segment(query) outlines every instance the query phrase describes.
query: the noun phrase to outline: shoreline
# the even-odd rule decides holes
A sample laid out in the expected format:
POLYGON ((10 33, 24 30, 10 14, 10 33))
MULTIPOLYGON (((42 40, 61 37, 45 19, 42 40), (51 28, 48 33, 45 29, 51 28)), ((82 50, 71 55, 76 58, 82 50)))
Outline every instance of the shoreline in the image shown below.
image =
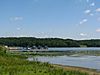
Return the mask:
POLYGON ((78 71, 82 72, 87 73, 90 75, 100 75, 100 71, 98 71, 95 69, 86 68, 82 67, 72 66, 64 65, 54 64, 50 64, 57 68, 61 68, 66 71, 70 71, 70 70, 74 71, 78 71))

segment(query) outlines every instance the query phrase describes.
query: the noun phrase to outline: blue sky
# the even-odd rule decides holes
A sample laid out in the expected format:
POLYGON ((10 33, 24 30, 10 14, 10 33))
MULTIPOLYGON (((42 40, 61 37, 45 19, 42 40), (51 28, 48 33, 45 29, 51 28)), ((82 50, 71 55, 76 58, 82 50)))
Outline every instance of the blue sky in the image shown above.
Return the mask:
POLYGON ((52 38, 50 37, 56 38, 54 37, 60 38, 64 38, 81 39, 100 39, 100 0, 0 0, 0 37, 16 37, 14 36, 21 37, 31 37, 52 38))

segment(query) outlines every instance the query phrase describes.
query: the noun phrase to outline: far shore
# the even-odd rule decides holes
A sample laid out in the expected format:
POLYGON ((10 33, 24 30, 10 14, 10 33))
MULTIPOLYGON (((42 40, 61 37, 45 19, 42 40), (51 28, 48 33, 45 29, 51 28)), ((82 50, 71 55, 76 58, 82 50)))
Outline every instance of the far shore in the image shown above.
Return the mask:
POLYGON ((66 71, 70 71, 70 70, 74 71, 78 71, 82 72, 87 73, 90 75, 100 75, 100 70, 93 69, 80 67, 72 66, 68 66, 55 64, 52 64, 53 66, 57 68, 61 68, 65 70, 66 71))

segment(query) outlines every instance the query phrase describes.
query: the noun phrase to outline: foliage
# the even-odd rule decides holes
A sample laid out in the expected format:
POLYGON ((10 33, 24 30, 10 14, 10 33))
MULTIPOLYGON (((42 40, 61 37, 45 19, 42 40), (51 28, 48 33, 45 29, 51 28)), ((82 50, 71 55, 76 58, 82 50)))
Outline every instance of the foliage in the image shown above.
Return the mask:
MULTIPOLYGON (((37 61, 38 62, 31 62, 27 60, 20 58, 12 55, 8 55, 6 52, 6 56, 2 56, 0 52, 0 75, 87 75, 89 74, 77 71, 68 71, 70 70, 66 71, 60 68, 55 67, 47 63, 41 63, 37 61)), ((0 47, 0 51, 2 48, 4 47, 0 47)))
POLYGON ((86 45, 88 47, 100 47, 100 40, 98 39, 94 39, 96 40, 93 39, 89 40, 81 40, 77 42, 80 43, 82 45, 86 45))
POLYGON ((26 60, 21 60, 17 58, 14 57, 13 59, 13 57, 9 58, 10 57, 5 57, 5 58, 0 56, 0 75, 89 75, 86 73, 82 73, 78 71, 64 71, 61 69, 54 68, 54 67, 47 63, 34 62, 24 61, 26 60))
POLYGON ((6 56, 6 48, 2 46, 0 46, 0 55, 4 56, 5 54, 6 56))
POLYGON ((100 40, 99 39, 95 39, 94 41, 94 39, 90 40, 76 40, 68 39, 54 38, 41 38, 27 37, 9 37, 7 38, 0 38, 0 43, 1 45, 14 46, 20 46, 25 47, 30 46, 30 47, 35 45, 36 46, 40 46, 38 45, 45 46, 46 45, 50 47, 77 47, 83 46, 87 47, 85 46, 90 47, 100 47, 100 40))
POLYGON ((0 43, 1 45, 14 46, 22 46, 23 47, 30 46, 30 47, 35 45, 36 46, 40 46, 38 45, 45 46, 46 45, 50 47, 79 47, 80 46, 77 41, 69 39, 65 39, 55 38, 41 38, 27 37, 19 37, 21 38, 13 37, 14 38, 10 37, 8 38, 0 38, 0 43))

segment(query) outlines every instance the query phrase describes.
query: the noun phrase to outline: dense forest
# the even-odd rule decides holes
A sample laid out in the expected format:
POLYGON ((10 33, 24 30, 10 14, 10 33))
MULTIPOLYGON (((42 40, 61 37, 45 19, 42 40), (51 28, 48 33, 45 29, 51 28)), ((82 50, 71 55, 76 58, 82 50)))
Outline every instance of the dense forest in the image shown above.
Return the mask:
POLYGON ((33 45, 37 46, 41 45, 39 46, 45 46, 45 45, 49 47, 100 47, 100 40, 98 39, 84 40, 78 40, 68 39, 54 38, 42 38, 28 37, 5 37, 7 38, 4 37, 0 38, 0 45, 15 46, 28 47, 26 46, 30 47, 35 46, 33 45))

